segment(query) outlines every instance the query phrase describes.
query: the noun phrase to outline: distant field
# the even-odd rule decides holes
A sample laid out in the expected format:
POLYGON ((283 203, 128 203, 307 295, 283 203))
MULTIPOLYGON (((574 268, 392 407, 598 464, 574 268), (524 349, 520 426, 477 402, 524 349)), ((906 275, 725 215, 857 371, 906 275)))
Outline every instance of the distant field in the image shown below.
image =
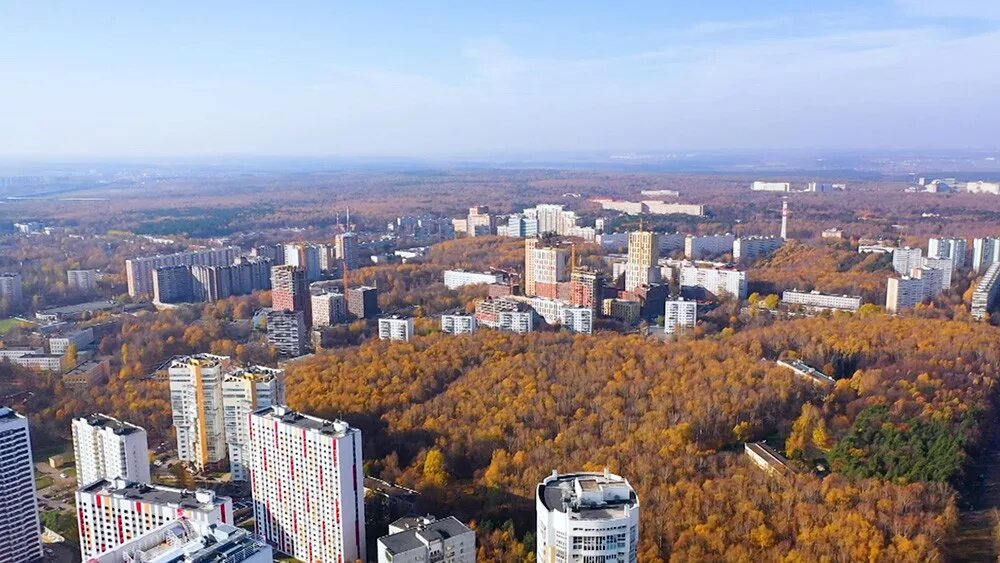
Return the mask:
POLYGON ((4 319, 0 319, 0 334, 6 333, 15 328, 23 321, 21 321, 15 318, 8 318, 4 319))

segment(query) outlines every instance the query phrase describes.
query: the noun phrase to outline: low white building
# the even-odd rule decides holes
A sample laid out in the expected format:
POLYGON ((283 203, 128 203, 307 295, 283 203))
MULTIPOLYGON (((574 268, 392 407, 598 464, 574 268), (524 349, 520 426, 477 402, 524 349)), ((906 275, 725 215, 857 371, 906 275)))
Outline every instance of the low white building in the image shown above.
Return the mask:
POLYGON ((443 275, 443 281, 447 288, 453 290, 460 287, 469 285, 490 284, 502 283, 505 280, 501 274, 494 274, 486 272, 473 272, 461 270, 446 270, 443 275))
POLYGON ((384 340, 410 341, 414 335, 414 321, 412 317, 403 317, 396 315, 391 316, 378 319, 379 339, 384 340))
POLYGON ((782 302, 788 305, 799 305, 807 308, 841 310, 855 312, 859 310, 862 301, 862 297, 856 296, 826 294, 816 291, 807 291, 789 290, 782 293, 782 302))
POLYGON ((687 330, 694 329, 697 321, 697 302, 686 300, 680 298, 675 300, 668 300, 665 302, 664 323, 664 332, 667 334, 673 334, 679 330, 687 330))
POLYGON ((966 192, 973 193, 993 194, 995 195, 1000 194, 1000 183, 996 182, 975 181, 966 183, 966 192))
POLYGON ((593 330, 593 310, 586 307, 564 307, 561 311, 561 324, 573 332, 585 334, 592 334, 593 330))
POLYGON ((429 562, 452 563, 476 563, 475 532, 454 517, 439 519, 431 517, 400 518, 389 525, 389 534, 378 539, 378 563, 425 563, 429 562))
POLYGON ((441 331, 450 334, 463 334, 474 333, 477 329, 477 323, 474 315, 451 314, 446 314, 441 316, 441 331))
POLYGON ((791 192, 791 184, 788 182, 781 182, 759 181, 760 180, 752 182, 751 191, 785 192, 791 192))

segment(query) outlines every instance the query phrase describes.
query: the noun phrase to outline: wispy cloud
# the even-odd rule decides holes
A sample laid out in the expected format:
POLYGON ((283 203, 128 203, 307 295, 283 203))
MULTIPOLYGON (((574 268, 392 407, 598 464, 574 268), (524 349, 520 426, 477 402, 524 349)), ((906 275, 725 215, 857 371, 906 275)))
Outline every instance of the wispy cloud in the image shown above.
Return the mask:
POLYGON ((912 17, 929 18, 945 18, 983 20, 1000 20, 1000 0, 895 0, 895 5, 905 14, 912 17))

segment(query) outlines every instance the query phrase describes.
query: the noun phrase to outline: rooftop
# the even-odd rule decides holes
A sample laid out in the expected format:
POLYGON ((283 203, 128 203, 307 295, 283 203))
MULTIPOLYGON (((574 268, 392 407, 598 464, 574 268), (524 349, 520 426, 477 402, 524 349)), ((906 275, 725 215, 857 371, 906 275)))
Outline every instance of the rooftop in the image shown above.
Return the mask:
POLYGON ((85 420, 89 426, 97 428, 107 428, 112 429, 115 434, 120 435, 126 435, 138 432, 144 431, 141 427, 100 413, 95 413, 87 417, 78 419, 79 420, 85 420))
POLYGON ((402 529, 402 531, 379 538, 379 543, 383 545, 390 554, 398 554, 421 548, 433 542, 442 542, 448 539, 467 533, 471 531, 467 526, 453 516, 438 520, 431 517, 411 517, 398 519, 390 525, 390 529, 402 529))
POLYGON ((578 473, 560 474, 554 471, 552 475, 544 480, 538 487, 538 498, 548 511, 567 512, 574 518, 588 520, 600 520, 626 517, 629 509, 638 507, 638 498, 628 481, 622 477, 607 472, 601 473, 578 473))
POLYGON ((213 367, 229 361, 230 357, 204 353, 187 356, 177 356, 171 360, 170 367, 178 367, 190 365, 199 365, 203 367, 213 367))
POLYGON ((252 413, 256 416, 277 421, 300 428, 317 431, 329 435, 341 437, 358 430, 351 427, 348 423, 341 420, 328 420, 300 413, 283 406, 270 406, 258 410, 252 413))
POLYGON ((119 478, 114 481, 100 480, 81 488, 79 492, 94 494, 104 493, 111 496, 163 505, 171 505, 193 510, 210 510, 219 505, 224 504, 228 497, 216 496, 213 491, 201 489, 194 491, 163 486, 164 485, 127 482, 119 478))

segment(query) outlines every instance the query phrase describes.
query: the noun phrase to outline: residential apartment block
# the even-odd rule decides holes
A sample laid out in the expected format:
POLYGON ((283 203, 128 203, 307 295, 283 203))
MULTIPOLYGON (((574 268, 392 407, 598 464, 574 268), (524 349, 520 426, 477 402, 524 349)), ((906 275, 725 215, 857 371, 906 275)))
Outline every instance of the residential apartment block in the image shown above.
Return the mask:
POLYGON ((295 412, 281 406, 274 405, 254 412, 250 417, 250 470, 256 534, 281 551, 303 561, 347 562, 365 558, 364 484, 361 431, 340 420, 329 421, 295 412))

